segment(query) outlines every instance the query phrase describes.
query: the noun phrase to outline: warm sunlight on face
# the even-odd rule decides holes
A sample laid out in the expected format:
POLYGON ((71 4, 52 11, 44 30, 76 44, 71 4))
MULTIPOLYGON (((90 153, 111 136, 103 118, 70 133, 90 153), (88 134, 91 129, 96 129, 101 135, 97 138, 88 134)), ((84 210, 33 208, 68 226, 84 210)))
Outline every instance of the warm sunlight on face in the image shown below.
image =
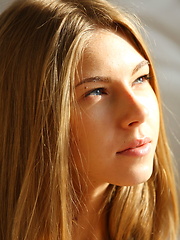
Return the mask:
POLYGON ((159 127, 159 112, 156 97, 149 83, 149 66, 147 61, 122 37, 111 32, 103 30, 99 30, 91 39, 85 51, 78 69, 79 76, 76 80, 76 88, 77 108, 72 118, 72 129, 73 137, 72 152, 80 175, 91 182, 92 186, 96 187, 105 183, 109 183, 122 186, 127 185, 134 185, 148 180, 152 173, 154 155, 158 137, 159 127))

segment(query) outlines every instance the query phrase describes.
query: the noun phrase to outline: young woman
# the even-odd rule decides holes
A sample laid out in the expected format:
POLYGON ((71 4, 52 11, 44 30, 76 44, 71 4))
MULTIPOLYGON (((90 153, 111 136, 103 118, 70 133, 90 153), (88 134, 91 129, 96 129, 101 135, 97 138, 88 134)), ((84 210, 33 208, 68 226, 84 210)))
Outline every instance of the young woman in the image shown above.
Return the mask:
POLYGON ((176 239, 178 223, 178 209, 173 168, 164 129, 158 88, 152 62, 137 28, 139 23, 126 13, 118 11, 104 0, 22 0, 16 2, 0 16, 0 159, 1 163, 0 198, 0 240, 70 240, 74 239, 83 240, 141 240, 176 239))

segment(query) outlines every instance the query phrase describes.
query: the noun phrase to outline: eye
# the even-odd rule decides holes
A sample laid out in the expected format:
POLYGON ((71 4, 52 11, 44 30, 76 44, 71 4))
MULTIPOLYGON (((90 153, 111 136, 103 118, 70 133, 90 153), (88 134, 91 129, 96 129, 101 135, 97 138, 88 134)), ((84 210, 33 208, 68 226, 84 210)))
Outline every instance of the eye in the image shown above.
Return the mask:
POLYGON ((92 96, 96 96, 107 95, 107 92, 105 88, 97 88, 93 90, 92 90, 85 94, 85 97, 92 96))
POLYGON ((133 83, 133 85, 136 84, 141 84, 145 82, 150 80, 150 78, 149 74, 145 75, 144 75, 136 79, 133 83))

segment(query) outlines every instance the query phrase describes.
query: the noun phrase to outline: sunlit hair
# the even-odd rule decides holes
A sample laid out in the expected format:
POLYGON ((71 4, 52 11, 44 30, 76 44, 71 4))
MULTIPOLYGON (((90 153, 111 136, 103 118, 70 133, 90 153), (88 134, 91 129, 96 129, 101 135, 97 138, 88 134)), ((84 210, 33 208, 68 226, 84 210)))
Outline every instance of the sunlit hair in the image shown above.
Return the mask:
MULTIPOLYGON (((74 211, 77 207, 72 180, 70 141, 70 130, 71 108, 75 106, 73 94, 76 68, 89 39, 98 28, 105 29, 125 35, 140 54, 150 62, 151 84, 160 102, 157 84, 151 60, 138 30, 140 23, 124 12, 118 11, 105 1, 101 0, 22 0, 15 3, 0 16, 0 169, 0 240, 71 240, 71 236, 74 211)), ((178 215, 177 202, 173 169, 161 114, 161 121, 160 134, 154 161, 154 168, 152 176, 146 183, 135 186, 121 187, 110 185, 107 193, 107 197, 104 203, 104 208, 108 213, 108 226, 109 238, 115 240, 125 239, 148 240, 168 239, 175 240, 178 223, 178 215)))

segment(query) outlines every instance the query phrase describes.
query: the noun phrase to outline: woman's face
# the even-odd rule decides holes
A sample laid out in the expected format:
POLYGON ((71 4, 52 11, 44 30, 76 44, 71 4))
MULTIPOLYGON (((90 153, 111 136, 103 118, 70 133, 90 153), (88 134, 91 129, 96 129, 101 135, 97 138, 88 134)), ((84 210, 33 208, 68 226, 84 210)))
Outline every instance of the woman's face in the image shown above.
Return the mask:
POLYGON ((158 137, 159 127, 159 113, 157 100, 153 90, 149 82, 149 67, 148 63, 124 38, 114 33, 103 30, 98 30, 90 40, 78 67, 78 75, 75 85, 75 90, 77 103, 77 107, 73 114, 71 123, 72 131, 72 150, 74 161, 79 172, 82 177, 90 181, 93 186, 100 186, 101 184, 108 183, 121 186, 134 185, 148 180, 152 173, 154 155, 158 137))

